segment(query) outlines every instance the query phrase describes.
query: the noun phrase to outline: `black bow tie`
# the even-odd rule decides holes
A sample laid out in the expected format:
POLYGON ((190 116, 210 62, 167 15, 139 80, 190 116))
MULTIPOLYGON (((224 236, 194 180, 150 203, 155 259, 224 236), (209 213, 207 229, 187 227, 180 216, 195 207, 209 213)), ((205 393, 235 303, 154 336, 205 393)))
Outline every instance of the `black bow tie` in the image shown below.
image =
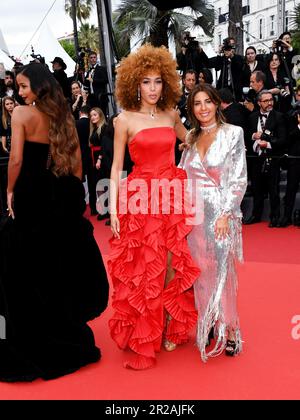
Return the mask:
POLYGON ((268 118, 268 114, 260 113, 260 116, 263 117, 268 118))

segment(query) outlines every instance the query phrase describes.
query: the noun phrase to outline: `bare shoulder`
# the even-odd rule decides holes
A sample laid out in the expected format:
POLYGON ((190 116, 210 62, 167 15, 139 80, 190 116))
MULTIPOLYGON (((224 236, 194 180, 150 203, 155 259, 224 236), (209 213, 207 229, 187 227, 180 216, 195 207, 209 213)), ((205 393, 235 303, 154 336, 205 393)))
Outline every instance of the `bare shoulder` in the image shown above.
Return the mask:
POLYGON ((179 117, 179 115, 177 111, 173 109, 165 109, 164 111, 166 115, 168 115, 171 120, 172 120, 174 124, 174 126, 176 122, 179 117))
POLYGON ((15 107, 13 111, 13 116, 14 120, 21 121, 25 121, 23 122, 30 120, 36 115, 38 111, 33 107, 25 105, 20 105, 16 107, 15 107))
POLYGON ((27 114, 27 110, 28 106, 19 105, 14 108, 13 113, 12 115, 14 120, 24 120, 24 118, 27 114))
POLYGON ((128 111, 123 111, 117 116, 116 120, 116 124, 117 122, 118 126, 123 126, 127 128, 130 120, 130 116, 128 115, 128 111))

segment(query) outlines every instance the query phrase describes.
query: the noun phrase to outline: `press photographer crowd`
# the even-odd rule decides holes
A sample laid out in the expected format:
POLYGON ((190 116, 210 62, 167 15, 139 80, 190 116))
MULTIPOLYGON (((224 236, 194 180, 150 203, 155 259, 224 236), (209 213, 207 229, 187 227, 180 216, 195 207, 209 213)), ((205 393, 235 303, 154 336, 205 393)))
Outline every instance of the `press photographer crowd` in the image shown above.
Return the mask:
MULTIPOLYGON (((265 202, 268 198, 270 208, 269 227, 284 227, 294 224, 300 227, 300 211, 294 208, 300 181, 300 78, 299 70, 300 58, 292 46, 292 38, 290 32, 285 32, 273 43, 270 54, 258 54, 253 46, 246 48, 245 56, 237 55, 235 39, 231 38, 225 39, 217 55, 209 59, 197 40, 189 36, 185 37, 180 51, 177 55, 178 71, 182 77, 182 96, 177 106, 182 121, 187 129, 191 128, 187 107, 188 97, 198 83, 214 84, 218 89, 226 122, 243 127, 247 157, 249 185, 246 195, 247 199, 242 206, 244 213, 243 224, 259 223, 263 219, 265 202), (286 185, 281 204, 280 183, 283 171, 286 171, 286 185), (250 212, 249 205, 252 200, 250 212)), ((113 157, 114 115, 109 118, 108 99, 108 78, 106 68, 100 65, 96 52, 82 50, 79 55, 77 67, 74 78, 67 78, 66 65, 60 57, 55 57, 52 62, 54 76, 61 87, 74 115, 81 145, 84 177, 87 181, 91 214, 97 216, 100 221, 110 216, 98 214, 96 206, 96 183, 103 178, 109 178, 113 157)), ((10 151, 11 128, 10 123, 14 107, 24 103, 18 94, 15 78, 19 66, 15 65, 14 69, 6 69, 0 81, 1 115, 0 128, 1 147, 0 164, 0 215, 6 212, 7 159, 10 151)), ((130 157, 127 150, 124 169, 130 172, 131 164, 130 157)), ((175 153, 177 164, 180 159, 180 150, 176 146, 175 153)), ((43 58, 33 54, 33 60, 43 62, 43 58)))

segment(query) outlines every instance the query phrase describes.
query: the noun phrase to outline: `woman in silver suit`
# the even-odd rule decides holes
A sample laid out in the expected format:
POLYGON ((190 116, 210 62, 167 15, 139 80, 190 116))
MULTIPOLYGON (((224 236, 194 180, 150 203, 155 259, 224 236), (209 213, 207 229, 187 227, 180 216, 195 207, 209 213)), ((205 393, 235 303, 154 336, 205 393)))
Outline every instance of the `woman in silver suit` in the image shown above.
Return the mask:
POLYGON ((194 226, 188 239, 193 258, 201 268, 202 272, 194 286, 196 305, 198 312, 197 344, 203 361, 207 361, 208 357, 217 356, 225 350, 226 354, 232 356, 239 353, 242 349, 241 336, 236 302, 237 290, 237 276, 235 267, 236 261, 242 261, 242 250, 241 217, 240 205, 246 190, 247 182, 246 162, 243 130, 239 127, 226 124, 220 109, 220 99, 215 89, 207 84, 199 84, 190 95, 188 102, 188 111, 194 128, 188 133, 188 142, 191 146, 184 151, 180 165, 187 172, 192 200, 195 211, 195 216, 192 222, 194 226), (213 334, 216 341, 213 349, 207 350, 213 334))

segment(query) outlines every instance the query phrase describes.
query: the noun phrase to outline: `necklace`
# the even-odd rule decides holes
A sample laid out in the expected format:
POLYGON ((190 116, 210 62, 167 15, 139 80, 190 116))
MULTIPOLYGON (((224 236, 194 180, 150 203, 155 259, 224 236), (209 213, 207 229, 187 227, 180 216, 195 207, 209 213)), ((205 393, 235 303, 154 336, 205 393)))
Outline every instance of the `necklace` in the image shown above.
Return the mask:
POLYGON ((208 134, 216 127, 217 127, 217 123, 216 122, 214 123, 209 126, 200 126, 203 131, 208 134))
POLYGON ((143 114, 147 114, 149 115, 151 119, 155 119, 155 115, 157 114, 157 108, 155 107, 156 108, 150 111, 138 111, 143 114))

